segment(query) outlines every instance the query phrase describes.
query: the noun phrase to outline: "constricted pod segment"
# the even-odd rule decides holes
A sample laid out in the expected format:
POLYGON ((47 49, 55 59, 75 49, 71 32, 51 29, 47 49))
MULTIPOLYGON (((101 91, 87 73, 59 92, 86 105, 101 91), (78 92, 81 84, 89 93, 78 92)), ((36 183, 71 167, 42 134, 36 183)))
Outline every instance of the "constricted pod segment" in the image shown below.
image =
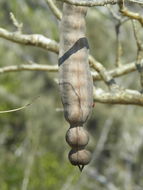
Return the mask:
POLYGON ((74 165, 84 165, 88 163, 90 159, 89 153, 85 154, 87 151, 83 149, 87 144, 89 139, 88 135, 82 127, 87 120, 91 112, 93 104, 93 82, 90 70, 88 61, 89 47, 87 39, 85 35, 86 27, 85 23, 85 19, 87 8, 81 6, 77 6, 71 5, 64 3, 63 6, 63 16, 60 25, 60 40, 59 63, 59 85, 62 103, 64 108, 64 113, 65 119, 70 123, 70 128, 66 135, 66 140, 72 148, 70 155, 69 153, 69 158, 72 164, 75 163, 74 165), (77 158, 77 162, 74 161, 76 157, 77 158), (86 154, 86 159, 84 158, 86 154))
POLYGON ((83 167, 88 164, 91 160, 91 154, 88 150, 82 149, 72 149, 69 153, 69 159, 72 165, 78 166, 81 171, 82 171, 83 167))
POLYGON ((70 128, 69 128, 66 134, 66 140, 69 145, 73 148, 77 148, 81 147, 80 148, 84 147, 88 144, 89 140, 89 136, 86 130, 82 127, 72 127, 70 128))

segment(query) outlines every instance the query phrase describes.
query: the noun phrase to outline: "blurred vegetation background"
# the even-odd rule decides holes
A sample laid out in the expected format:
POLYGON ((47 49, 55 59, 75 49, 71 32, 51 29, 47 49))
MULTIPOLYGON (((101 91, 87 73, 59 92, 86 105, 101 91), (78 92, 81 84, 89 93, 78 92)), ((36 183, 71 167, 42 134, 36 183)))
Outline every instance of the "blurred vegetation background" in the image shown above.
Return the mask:
MULTIPOLYGON (((0 110, 7 110, 24 105, 29 102, 35 97, 40 96, 32 105, 19 112, 0 114, 0 190, 67 190, 71 190, 75 189, 82 190, 143 190, 143 126, 142 107, 126 105, 105 105, 97 103, 94 109, 91 117, 86 125, 88 131, 90 132, 91 138, 88 148, 93 152, 93 159, 90 165, 86 167, 81 174, 77 168, 70 165, 67 156, 70 149, 65 141, 65 134, 68 128, 68 124, 64 119, 59 94, 58 85, 55 81, 58 77, 57 73, 53 73, 35 71, 15 72, 0 74, 1 85, 0 86, 0 110)), ((13 1, 0 0, 0 27, 4 28, 10 31, 17 31, 10 19, 9 13, 13 12, 18 21, 23 23, 23 33, 30 34, 35 33, 42 34, 57 41, 59 40, 58 22, 48 7, 44 0, 11 0, 13 1)), ((91 54, 98 60, 103 63, 106 68, 114 68, 116 57, 116 36, 115 29, 116 21, 112 16, 111 12, 106 7, 94 8, 88 9, 87 22, 87 35, 89 39, 90 49, 91 54)), ((0 66, 27 64, 31 61, 41 64, 46 64, 53 65, 57 64, 57 56, 53 53, 45 51, 35 47, 24 46, 0 39, 0 66)), ((123 48, 122 63, 125 64, 135 60, 137 49, 133 33, 131 21, 127 21, 121 28, 121 41, 123 48)), ((133 89, 139 89, 139 74, 135 72, 116 80, 121 86, 133 89)), ((100 82, 95 82, 95 86, 105 86, 100 82)), ((118 11, 116 6, 113 6, 114 10, 118 11)), ((58 3, 59 9, 63 5, 58 3)), ((139 11, 139 6, 134 8, 139 11)), ((133 4, 128 6, 133 8, 133 4)))

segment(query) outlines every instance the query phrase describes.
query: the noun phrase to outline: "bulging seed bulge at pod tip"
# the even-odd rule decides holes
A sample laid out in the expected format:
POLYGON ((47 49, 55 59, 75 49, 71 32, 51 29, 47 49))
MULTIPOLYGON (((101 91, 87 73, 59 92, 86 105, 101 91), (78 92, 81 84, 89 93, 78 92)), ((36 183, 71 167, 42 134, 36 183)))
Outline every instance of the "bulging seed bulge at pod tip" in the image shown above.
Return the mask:
POLYGON ((79 127, 70 127, 67 132, 66 135, 66 140, 69 145, 73 148, 80 148, 84 147, 88 144, 89 140, 89 136, 87 131, 82 127, 81 126, 79 127))
POLYGON ((72 149, 69 153, 69 154, 68 156, 71 163, 71 164, 79 167, 80 171, 82 171, 85 165, 89 164, 89 163, 91 160, 91 154, 88 150, 82 149, 72 149))

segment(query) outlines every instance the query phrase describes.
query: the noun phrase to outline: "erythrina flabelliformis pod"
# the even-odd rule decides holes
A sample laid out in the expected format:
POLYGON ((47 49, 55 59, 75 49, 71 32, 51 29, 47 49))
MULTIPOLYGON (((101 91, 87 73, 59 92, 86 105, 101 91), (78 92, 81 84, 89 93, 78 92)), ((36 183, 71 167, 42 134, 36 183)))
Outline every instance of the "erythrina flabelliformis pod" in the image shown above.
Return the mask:
POLYGON ((72 164, 76 166, 77 165, 82 172, 83 167, 89 163, 91 159, 91 154, 88 150, 82 149, 72 149, 69 153, 69 159, 72 164))
POLYGON ((89 136, 86 130, 82 127, 72 127, 70 128, 69 128, 66 134, 66 140, 69 145, 73 148, 75 147, 76 148, 80 147, 84 147, 88 144, 89 138, 89 136))
POLYGON ((70 128, 66 135, 66 140, 72 148, 69 154, 69 159, 71 164, 79 166, 81 172, 84 166, 84 165, 88 164, 91 158, 90 152, 84 149, 87 144, 89 140, 88 133, 82 128, 83 124, 87 121, 89 115, 90 115, 93 105, 93 82, 90 70, 88 61, 89 47, 87 39, 85 36, 86 27, 85 23, 85 19, 87 8, 80 6, 76 6, 64 3, 63 6, 63 15, 62 20, 60 24, 60 41, 59 64, 59 83, 60 91, 62 102, 64 109, 64 113, 65 119, 70 123, 70 128))

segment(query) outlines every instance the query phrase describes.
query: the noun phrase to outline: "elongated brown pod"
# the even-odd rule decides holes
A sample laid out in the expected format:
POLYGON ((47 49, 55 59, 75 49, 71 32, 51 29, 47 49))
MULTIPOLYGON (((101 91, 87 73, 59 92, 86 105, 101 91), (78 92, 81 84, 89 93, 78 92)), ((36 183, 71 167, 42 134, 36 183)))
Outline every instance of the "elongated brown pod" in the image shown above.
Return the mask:
POLYGON ((63 105, 64 109, 64 113, 66 120, 70 123, 70 128, 66 135, 66 139, 68 143, 72 148, 69 154, 69 159, 73 165, 77 165, 81 169, 85 165, 89 163, 90 159, 90 155, 89 151, 83 149, 88 142, 88 135, 86 131, 82 129, 83 124, 85 123, 88 117, 91 112, 93 103, 93 83, 88 62, 88 58, 89 48, 87 39, 85 36, 85 32, 86 28, 85 23, 85 19, 87 8, 79 6, 75 6, 64 3, 63 6, 63 17, 60 26, 60 41, 59 64, 59 80, 60 92, 63 105))

